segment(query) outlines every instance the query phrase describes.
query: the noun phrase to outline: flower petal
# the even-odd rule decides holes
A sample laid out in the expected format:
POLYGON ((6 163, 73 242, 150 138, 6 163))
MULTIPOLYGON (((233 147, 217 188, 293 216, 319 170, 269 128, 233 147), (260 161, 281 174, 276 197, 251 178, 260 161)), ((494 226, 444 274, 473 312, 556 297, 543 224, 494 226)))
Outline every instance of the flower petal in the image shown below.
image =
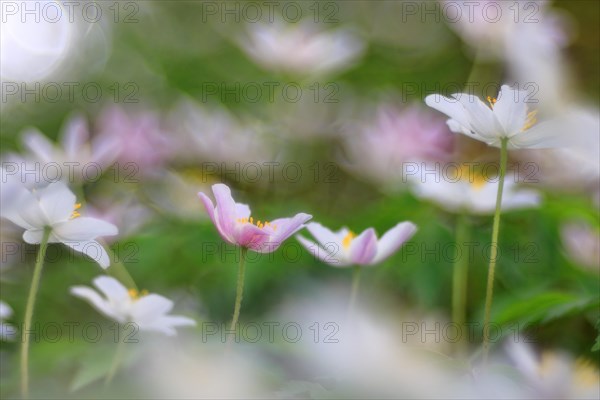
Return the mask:
POLYGON ((342 247, 338 243, 337 248, 334 252, 330 251, 334 243, 330 242, 324 247, 320 246, 317 244, 305 238, 300 235, 296 235, 296 239, 315 257, 326 263, 331 265, 335 267, 346 267, 350 264, 343 262, 340 256, 342 247))
POLYGON ((326 227, 316 222, 312 222, 306 225, 307 229, 317 241, 324 245, 331 243, 337 244, 341 246, 341 242, 339 239, 338 235, 326 227))
POLYGON ((526 92, 513 89, 506 85, 502 85, 497 101, 494 105, 493 112, 504 129, 509 136, 518 132, 520 132, 525 124, 527 116, 527 105, 525 101, 526 92))
POLYGON ((25 147, 31 152, 41 161, 48 163, 56 161, 54 155, 54 145, 38 130, 34 128, 28 128, 23 134, 23 138, 22 140, 25 147))
POLYGON ((69 188, 62 182, 55 182, 50 184, 45 188, 39 190, 39 202, 40 206, 47 218, 47 222, 51 225, 57 222, 66 220, 70 217, 74 210, 76 198, 69 188))
POLYGON ((382 261, 393 253, 413 235, 417 229, 416 225, 410 222, 401 222, 389 230, 382 236, 377 245, 377 252, 371 263, 376 264, 382 261))
POLYGON ((138 323, 141 325, 148 323, 152 323, 152 321, 169 312, 173 307, 173 302, 167 298, 157 294, 150 294, 142 297, 133 303, 131 310, 131 316, 134 322, 138 323))
POLYGON ((127 288, 120 282, 116 279, 112 277, 108 276, 99 276, 93 280, 93 284, 102 292, 109 301, 119 304, 129 300, 130 298, 127 288))
POLYGON ((373 228, 369 228, 352 240, 350 247, 350 259, 353 264, 358 265, 366 265, 371 263, 377 251, 377 237, 373 228))
POLYGON ((467 113, 471 129, 481 136, 488 138, 495 138, 504 135, 504 128, 498 121, 492 110, 476 96, 466 94, 462 93, 462 94, 455 95, 467 113))
POLYGON ((262 250, 266 243, 270 241, 271 235, 264 229, 262 229, 250 223, 243 223, 236 226, 234 234, 234 244, 236 244, 257 251, 262 250))
POLYGON ((231 195, 231 190, 225 184, 214 184, 212 188, 216 201, 215 217, 217 220, 223 234, 228 237, 233 237, 236 215, 236 204, 231 195))
MULTIPOLYGON (((449 117, 468 130, 470 130, 470 118, 462 104, 456 99, 443 96, 436 94, 426 96, 425 103, 430 107, 435 109, 445 114, 449 117)), ((457 94, 452 96, 462 96, 462 94, 457 94)))
POLYGON ((86 119, 82 115, 77 115, 70 118, 67 122, 62 133, 61 143, 68 160, 75 160, 79 158, 83 147, 89 139, 89 133, 86 119))
POLYGON ((304 227, 304 223, 305 223, 313 217, 311 215, 304 213, 299 213, 294 216, 295 217, 283 219, 278 219, 271 222, 271 225, 278 226, 273 235, 272 240, 280 244, 289 237, 304 227))
POLYGON ((110 259, 106 251, 97 241, 91 240, 84 240, 80 241, 63 241, 61 242, 74 250, 87 256, 91 258, 95 261, 104 269, 108 268, 110 265, 110 259))
POLYGON ((118 313, 112 308, 108 302, 104 299, 94 290, 88 287, 84 286, 74 286, 70 288, 70 293, 75 296, 85 300, 89 303, 101 313, 107 317, 122 323, 126 321, 126 318, 118 313))
POLYGON ((99 219, 87 217, 80 217, 58 223, 53 226, 53 231, 56 236, 66 241, 74 241, 91 240, 101 236, 112 236, 118 234, 118 228, 112 224, 99 219))

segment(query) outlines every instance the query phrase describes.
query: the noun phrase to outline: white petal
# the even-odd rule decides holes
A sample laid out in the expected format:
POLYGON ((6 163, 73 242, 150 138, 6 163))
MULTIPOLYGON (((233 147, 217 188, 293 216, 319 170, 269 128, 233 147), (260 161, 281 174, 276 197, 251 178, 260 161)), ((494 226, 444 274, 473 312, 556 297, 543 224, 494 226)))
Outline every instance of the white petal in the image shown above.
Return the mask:
POLYGON ((63 131, 61 142, 66 154, 67 159, 70 161, 77 160, 81 156, 81 152, 84 146, 87 142, 89 138, 89 134, 87 124, 87 122, 83 116, 77 115, 78 116, 71 117, 66 124, 63 131))
POLYGON ((103 293, 108 300, 114 302, 118 304, 130 301, 130 297, 127 288, 116 279, 112 277, 108 276, 99 276, 93 280, 94 285, 103 293))
POLYGON ((76 251, 86 255, 96 261, 104 270, 110 266, 110 259, 105 249, 97 241, 91 240, 86 241, 61 241, 66 245, 76 251))
POLYGON ((83 299, 89 302, 93 306, 100 312, 107 317, 115 320, 122 323, 125 322, 125 318, 113 309, 108 302, 104 299, 94 290, 88 287, 84 286, 75 286, 70 288, 70 293, 75 296, 83 299))
POLYGON ((12 308, 2 301, 0 301, 0 320, 6 319, 10 318, 13 312, 12 308))
POLYGON ((145 296, 134 302, 131 311, 131 315, 134 322, 143 323, 148 323, 162 315, 167 313, 173 308, 173 302, 165 297, 155 294, 150 294, 145 296))
POLYGON ((70 217, 74 210, 76 198, 74 194, 70 190, 63 182, 55 182, 48 185, 46 188, 39 190, 39 201, 41 209, 42 209, 51 225, 57 222, 66 220, 70 217))
POLYGON ((342 252, 343 250, 341 244, 335 244, 334 242, 330 242, 326 244, 324 244, 325 248, 299 235, 296 235, 297 240, 314 256, 322 261, 335 267, 345 267, 350 265, 342 260, 342 252))
POLYGON ((23 133, 23 143, 27 149, 33 153, 39 160, 46 163, 55 162, 54 158, 54 147, 52 143, 38 130, 34 128, 30 128, 23 133))
POLYGON ((44 232, 44 229, 28 229, 30 230, 26 230, 23 234, 23 239, 26 243, 31 244, 40 244, 42 240, 44 232))
MULTIPOLYGON (((445 114, 449 117, 468 129, 471 125, 470 117, 465 110, 464 106, 455 98, 450 98, 435 94, 437 95, 429 95, 425 98, 425 102, 428 106, 437 110, 445 114)), ((454 97, 466 95, 464 94, 455 94, 454 97)))
POLYGON ((53 232, 59 237, 67 241, 91 240, 97 237, 106 236, 112 236, 118 234, 118 228, 112 224, 99 219, 86 217, 80 217, 69 220, 53 225, 53 232))
POLYGON ((509 136, 522 130, 527 118, 527 104, 523 101, 525 100, 526 92, 515 90, 506 85, 502 85, 497 101, 494 105, 493 112, 504 129, 509 136))
POLYGON ((236 217, 239 219, 249 218, 251 214, 251 211, 248 205, 240 203, 236 203, 235 205, 236 209, 236 217))
POLYGON ((504 128, 498 121, 492 110, 477 97, 472 95, 460 94, 457 98, 466 111, 472 130, 483 137, 490 138, 501 137, 504 133, 504 128))
POLYGON ((173 327, 182 326, 195 326, 196 322, 192 319, 186 317, 180 316, 175 316, 163 315, 150 322, 139 325, 140 330, 155 331, 163 333, 169 336, 176 336, 176 331, 173 327))
POLYGON ((388 257, 397 250, 417 231, 417 226, 410 222, 402 222, 389 230, 382 236, 377 245, 377 252, 371 264, 376 264, 388 257))
POLYGON ((315 239, 323 245, 332 244, 336 244, 341 247, 341 242, 336 234, 329 229, 320 224, 315 222, 312 222, 306 225, 307 230, 313 235, 315 239))
POLYGON ((48 224, 48 222, 45 214, 41 209, 38 198, 31 193, 30 191, 25 189, 15 193, 16 198, 9 204, 3 205, 1 210, 3 219, 5 218, 25 229, 42 228, 48 224))

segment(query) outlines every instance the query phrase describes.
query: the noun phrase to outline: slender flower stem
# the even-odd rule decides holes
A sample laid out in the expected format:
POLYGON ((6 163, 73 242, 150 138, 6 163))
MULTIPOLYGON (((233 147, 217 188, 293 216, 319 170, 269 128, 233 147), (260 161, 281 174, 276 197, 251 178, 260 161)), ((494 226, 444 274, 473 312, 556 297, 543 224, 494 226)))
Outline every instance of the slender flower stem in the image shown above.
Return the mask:
POLYGON ((235 305, 233 318, 231 323, 230 330, 233 331, 236 327, 238 320, 240 312, 241 304, 243 296, 244 283, 245 269, 245 261, 247 249, 242 247, 240 254, 240 262, 238 272, 237 287, 235 305))
POLYGON ((465 326, 466 316, 467 285, 468 275, 469 258, 460 251, 468 240, 469 233, 466 215, 460 215, 456 221, 455 236, 457 251, 455 258, 453 269, 452 315, 452 320, 460 329, 461 335, 456 345, 456 354, 464 354, 465 350, 465 342, 463 334, 465 326))
POLYGON ((111 382, 118 369, 123 357, 125 348, 125 338, 119 338, 119 342, 114 356, 112 362, 111 366, 105 378, 104 385, 108 386, 111 382))
POLYGON ((350 298, 348 306, 348 317, 352 314, 358 293, 360 284, 361 266, 354 266, 353 271, 352 283, 351 292, 350 298))
POLYGON ((483 363, 486 364, 488 359, 490 343, 489 338, 489 328, 493 295, 495 270, 498 253, 498 240, 500 221, 501 207, 504 181, 507 165, 507 138, 503 138, 501 144, 499 180, 498 184, 495 213, 494 215, 490 253, 490 257, 488 273, 486 296, 483 332, 483 363))
POLYGON ((26 306, 25 317, 22 333, 21 366, 21 394, 24 399, 29 397, 29 339, 28 335, 31 329, 32 317, 33 317, 35 302, 39 286, 46 251, 51 230, 48 226, 44 231, 40 245, 35 265, 30 289, 26 306))

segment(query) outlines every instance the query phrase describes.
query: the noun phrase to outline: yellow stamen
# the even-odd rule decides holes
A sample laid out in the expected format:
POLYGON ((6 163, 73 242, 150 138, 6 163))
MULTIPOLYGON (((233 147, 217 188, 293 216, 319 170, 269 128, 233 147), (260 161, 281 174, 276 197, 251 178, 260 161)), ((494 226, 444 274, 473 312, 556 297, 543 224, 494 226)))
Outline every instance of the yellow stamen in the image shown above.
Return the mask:
POLYGON ((468 165, 463 165, 460 170, 461 174, 460 176, 461 180, 469 182, 474 189, 479 190, 483 188, 488 182, 485 176, 479 171, 474 171, 476 170, 471 171, 468 165))
POLYGON ((77 211, 75 211, 81 208, 81 203, 76 203, 74 206, 74 210, 71 215, 70 218, 70 219, 74 219, 75 218, 80 217, 81 214, 77 211))
POLYGON ((524 125, 522 129, 524 131, 528 130, 529 129, 534 125, 537 123, 537 119, 536 114, 537 114, 537 110, 533 110, 527 114, 527 117, 524 125))
POLYGON ((257 220, 255 224, 253 217, 249 217, 251 218, 240 218, 236 219, 237 222, 242 224, 249 223, 254 225, 261 229, 266 227, 270 227, 274 230, 278 229, 276 225, 272 225, 270 222, 266 221, 262 222, 261 220, 257 220))
POLYGON ((346 249, 348 249, 350 246, 353 239, 356 235, 351 231, 349 231, 342 241, 342 246, 346 249))
POLYGON ((140 298, 148 295, 150 293, 146 290, 142 290, 140 293, 138 290, 131 288, 133 289, 129 289, 128 292, 129 296, 134 300, 138 300, 140 298))
POLYGON ((497 101, 497 99, 490 96, 487 96, 487 100, 490 106, 491 109, 492 107, 492 110, 494 106, 497 101))

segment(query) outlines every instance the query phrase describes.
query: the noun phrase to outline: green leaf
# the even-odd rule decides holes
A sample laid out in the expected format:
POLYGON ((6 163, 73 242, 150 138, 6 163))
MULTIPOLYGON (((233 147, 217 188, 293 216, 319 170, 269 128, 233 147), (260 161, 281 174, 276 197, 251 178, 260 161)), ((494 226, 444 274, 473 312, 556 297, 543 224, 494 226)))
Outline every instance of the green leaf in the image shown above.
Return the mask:
POLYGON ((596 296, 588 297, 582 297, 576 294, 560 292, 547 292, 528 299, 519 299, 505 307, 495 318, 495 322, 501 324, 506 324, 518 322, 526 325, 536 323, 545 323, 577 313, 593 307, 598 307, 600 301, 596 296))

